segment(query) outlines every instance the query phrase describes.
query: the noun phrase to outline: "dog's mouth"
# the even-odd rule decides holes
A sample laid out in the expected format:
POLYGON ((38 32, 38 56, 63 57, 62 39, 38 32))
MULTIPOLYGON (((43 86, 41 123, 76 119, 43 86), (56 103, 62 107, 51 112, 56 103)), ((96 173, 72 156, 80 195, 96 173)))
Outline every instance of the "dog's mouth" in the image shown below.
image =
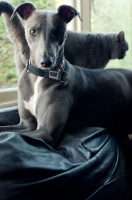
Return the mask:
POLYGON ((39 67, 43 70, 50 70, 52 68, 48 67, 39 67))

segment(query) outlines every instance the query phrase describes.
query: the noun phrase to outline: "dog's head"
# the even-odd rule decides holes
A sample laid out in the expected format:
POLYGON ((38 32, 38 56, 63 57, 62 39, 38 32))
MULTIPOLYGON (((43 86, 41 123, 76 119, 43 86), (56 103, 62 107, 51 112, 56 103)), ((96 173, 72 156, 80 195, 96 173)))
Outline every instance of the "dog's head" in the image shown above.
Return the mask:
POLYGON ((15 9, 11 17, 12 19, 17 12, 20 16, 25 22, 25 34, 30 50, 30 58, 31 64, 36 66, 40 68, 53 68, 56 64, 58 57, 59 59, 60 52, 62 52, 66 37, 66 24, 70 22, 78 13, 73 7, 67 5, 63 5, 59 7, 57 12, 49 10, 36 10, 34 5, 32 3, 28 2, 22 4, 15 9))

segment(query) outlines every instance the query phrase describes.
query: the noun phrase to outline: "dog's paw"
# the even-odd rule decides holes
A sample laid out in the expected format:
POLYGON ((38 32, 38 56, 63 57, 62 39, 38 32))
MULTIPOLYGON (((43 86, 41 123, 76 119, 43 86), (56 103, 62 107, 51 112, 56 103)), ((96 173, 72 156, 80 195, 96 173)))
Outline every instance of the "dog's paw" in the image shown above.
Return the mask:
POLYGON ((128 137, 131 142, 132 140, 132 134, 128 134, 128 137))

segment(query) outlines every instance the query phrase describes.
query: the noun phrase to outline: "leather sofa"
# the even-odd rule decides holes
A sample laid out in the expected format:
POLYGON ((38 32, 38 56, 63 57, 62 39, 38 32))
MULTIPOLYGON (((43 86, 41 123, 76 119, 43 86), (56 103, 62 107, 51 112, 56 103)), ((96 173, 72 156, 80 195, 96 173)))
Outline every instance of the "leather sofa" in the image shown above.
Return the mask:
MULTIPOLYGON (((45 200, 113 200, 124 200, 131 199, 131 180, 129 167, 131 163, 128 162, 131 156, 131 143, 125 138, 120 138, 114 137, 110 131, 104 128, 98 127, 85 127, 83 128, 75 129, 64 132, 60 142, 56 149, 54 149, 47 144, 42 140, 27 136, 26 135, 13 132, 0 133, 0 200, 45 200)), ((19 117, 17 107, 13 107, 0 110, 0 125, 19 124, 19 117)))

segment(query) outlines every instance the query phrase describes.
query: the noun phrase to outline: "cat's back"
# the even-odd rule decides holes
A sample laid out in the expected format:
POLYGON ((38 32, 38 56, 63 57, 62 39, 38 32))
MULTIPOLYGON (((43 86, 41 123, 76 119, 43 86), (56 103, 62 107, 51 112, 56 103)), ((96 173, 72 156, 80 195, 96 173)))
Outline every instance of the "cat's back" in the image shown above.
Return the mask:
POLYGON ((91 41, 94 42, 94 41, 97 42, 97 40, 98 34, 89 32, 84 33, 86 32, 81 32, 81 33, 79 32, 67 31, 67 38, 65 44, 65 45, 67 49, 68 45, 73 44, 72 48, 73 47, 77 45, 81 47, 80 48, 85 46, 89 47, 87 46, 90 45, 91 41))
POLYGON ((80 33, 71 31, 67 31, 67 38, 65 44, 64 51, 65 57, 71 64, 76 65, 82 67, 88 67, 87 64, 88 63, 93 59, 93 49, 96 53, 96 46, 98 46, 97 35, 92 33, 80 33))

